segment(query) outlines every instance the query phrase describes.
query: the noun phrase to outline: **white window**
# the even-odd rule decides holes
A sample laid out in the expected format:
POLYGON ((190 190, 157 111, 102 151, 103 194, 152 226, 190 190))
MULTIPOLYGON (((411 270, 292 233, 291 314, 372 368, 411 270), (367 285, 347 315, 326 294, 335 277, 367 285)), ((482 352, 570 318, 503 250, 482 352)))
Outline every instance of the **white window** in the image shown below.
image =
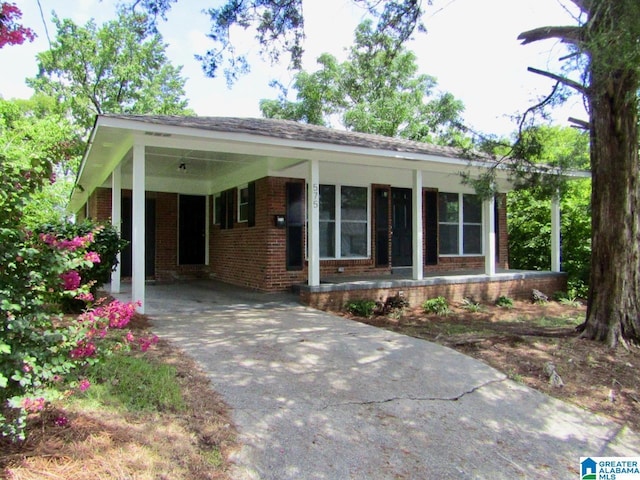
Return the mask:
POLYGON ((440 192, 439 197, 439 254, 444 255, 482 255, 482 202, 478 195, 440 192))
POLYGON ((369 254, 369 233, 368 222, 369 214, 368 187, 361 187, 326 185, 320 185, 319 197, 320 203, 320 233, 320 258, 366 258, 369 254))
POLYGON ((247 184, 243 186, 238 188, 238 222, 247 222, 249 215, 249 189, 247 184))

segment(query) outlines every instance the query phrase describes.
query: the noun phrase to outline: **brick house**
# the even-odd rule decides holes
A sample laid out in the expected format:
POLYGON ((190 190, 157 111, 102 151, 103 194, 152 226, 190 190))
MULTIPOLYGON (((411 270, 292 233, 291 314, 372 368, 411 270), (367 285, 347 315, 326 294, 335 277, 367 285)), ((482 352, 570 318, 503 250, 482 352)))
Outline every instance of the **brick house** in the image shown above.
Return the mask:
POLYGON ((193 278, 211 278, 264 291, 280 291, 298 287, 304 301, 319 307, 353 298, 402 293, 415 302, 427 295, 491 297, 528 294, 533 287, 548 292, 564 289, 566 279, 559 272, 559 208, 553 202, 553 272, 514 272, 508 270, 506 194, 511 188, 506 171, 498 171, 498 196, 484 201, 471 188, 462 184, 460 172, 480 173, 490 165, 480 160, 469 161, 456 149, 397 139, 270 119, 121 115, 97 116, 70 201, 70 209, 80 218, 111 219, 131 243, 113 277, 111 289, 119 290, 121 277, 131 277, 133 297, 144 301, 145 280, 170 282, 193 278))

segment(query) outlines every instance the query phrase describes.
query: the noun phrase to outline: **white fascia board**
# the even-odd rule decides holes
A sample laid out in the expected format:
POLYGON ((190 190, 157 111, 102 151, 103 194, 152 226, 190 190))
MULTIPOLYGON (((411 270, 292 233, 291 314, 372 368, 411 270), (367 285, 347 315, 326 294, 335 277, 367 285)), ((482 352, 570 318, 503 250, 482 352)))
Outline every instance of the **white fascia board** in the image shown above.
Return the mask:
MULTIPOLYGON (((211 140, 256 146, 281 148, 283 151, 279 153, 290 158, 298 158, 308 160, 318 158, 312 153, 332 153, 369 157, 374 156, 398 160, 421 161, 468 167, 473 166, 486 169, 486 163, 474 160, 411 152, 369 148, 358 146, 350 146, 321 142, 312 142, 300 140, 293 140, 239 132, 218 131, 170 125, 164 125, 110 117, 100 117, 103 125, 151 134, 144 136, 144 143, 149 146, 181 148, 183 147, 207 150, 212 150, 211 140), (204 139, 204 143, 197 142, 204 139)), ((214 148, 218 149, 221 145, 217 143, 214 148)))

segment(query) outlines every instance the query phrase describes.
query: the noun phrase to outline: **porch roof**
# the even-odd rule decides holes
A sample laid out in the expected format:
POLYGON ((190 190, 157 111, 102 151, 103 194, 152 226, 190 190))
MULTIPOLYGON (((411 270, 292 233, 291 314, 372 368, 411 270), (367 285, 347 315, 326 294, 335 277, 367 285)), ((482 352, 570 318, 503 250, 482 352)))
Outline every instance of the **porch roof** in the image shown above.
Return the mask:
MULTIPOLYGON (((170 116, 148 115, 109 115, 103 117, 130 121, 134 121, 157 126, 166 126, 195 129, 216 132, 239 133, 268 137, 276 139, 307 142, 314 142, 354 147, 431 155, 454 159, 469 159, 471 155, 457 148, 442 146, 393 137, 342 130, 287 120, 262 118, 170 116)), ((472 155, 474 160, 489 162, 494 158, 485 154, 476 152, 472 155)))
MULTIPOLYGON (((277 119, 251 118, 105 114, 97 116, 85 152, 68 207, 71 212, 77 211, 97 187, 104 185, 117 165, 123 164, 125 176, 130 169, 127 162, 131 157, 134 143, 145 144, 148 178, 163 179, 162 185, 170 189, 184 190, 189 181, 187 191, 212 194, 210 179, 227 176, 236 179, 252 168, 255 178, 245 178, 245 182, 267 175, 269 171, 282 171, 310 158, 341 163, 346 162, 368 166, 385 166, 393 168, 420 168, 454 175, 470 166, 481 169, 490 165, 493 159, 485 154, 472 155, 459 149, 397 138, 347 131, 277 119), (180 163, 186 160, 189 164, 188 172, 179 170, 180 163), (256 169, 261 163, 263 170, 256 169)), ((506 171, 502 175, 506 180, 506 171)))

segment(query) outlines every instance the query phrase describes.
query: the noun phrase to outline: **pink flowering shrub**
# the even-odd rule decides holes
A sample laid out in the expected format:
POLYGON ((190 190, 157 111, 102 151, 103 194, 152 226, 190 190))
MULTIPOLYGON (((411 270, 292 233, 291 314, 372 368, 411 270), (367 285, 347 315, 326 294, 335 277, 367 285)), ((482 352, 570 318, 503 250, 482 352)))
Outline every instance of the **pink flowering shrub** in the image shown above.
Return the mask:
POLYGON ((87 378, 90 369, 113 351, 132 347, 147 348, 154 341, 140 341, 121 332, 135 313, 136 305, 118 302, 94 301, 98 282, 94 269, 101 269, 102 279, 110 273, 118 250, 123 244, 108 227, 85 224, 33 233, 21 224, 22 212, 31 195, 48 182, 51 174, 51 163, 34 160, 31 170, 25 171, 10 162, 4 163, 0 154, 0 189, 3 193, 0 197, 0 275, 0 434, 17 439, 24 438, 26 415, 37 415, 49 402, 72 392, 82 392, 91 387, 87 378), (60 305, 69 299, 82 303, 84 312, 76 316, 63 315, 60 305), (13 188, 17 182, 21 188, 13 188))

